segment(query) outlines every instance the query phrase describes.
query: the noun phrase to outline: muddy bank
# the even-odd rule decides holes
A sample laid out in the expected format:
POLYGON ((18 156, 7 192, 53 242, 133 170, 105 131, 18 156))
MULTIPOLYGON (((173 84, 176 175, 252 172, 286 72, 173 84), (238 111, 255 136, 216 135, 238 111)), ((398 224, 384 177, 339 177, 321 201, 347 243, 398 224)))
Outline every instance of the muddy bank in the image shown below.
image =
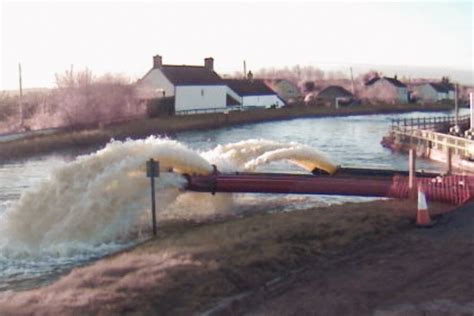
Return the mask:
MULTIPOLYGON (((272 293, 269 297, 282 293, 275 284, 313 268, 324 274, 332 269, 330 262, 357 249, 366 247, 411 230, 416 202, 391 200, 366 203, 355 203, 284 213, 231 216, 202 223, 190 222, 172 222, 162 223, 159 236, 133 249, 100 261, 87 267, 76 269, 56 282, 46 287, 22 292, 8 292, 0 294, 0 315, 28 315, 33 313, 39 315, 118 315, 185 315, 212 310, 226 298, 266 288, 272 293)), ((215 312, 245 311, 230 303, 215 312)), ((431 206, 433 212, 445 211, 449 206, 437 204, 431 206)), ((254 306, 249 302, 248 307, 254 306)))
POLYGON ((183 131, 212 129, 242 124, 310 117, 320 117, 399 113, 414 111, 443 111, 452 109, 452 106, 440 105, 404 105, 363 106, 351 107, 337 109, 320 107, 306 107, 302 106, 289 108, 273 109, 258 109, 246 111, 232 111, 228 113, 211 113, 138 120, 107 126, 98 129, 60 131, 45 135, 32 135, 26 138, 4 142, 0 142, 0 159, 9 159, 25 157, 38 154, 43 154, 64 149, 85 146, 102 145, 113 139, 139 138, 151 135, 165 135, 183 131))
POLYGON ((426 316, 430 315, 463 316, 474 315, 474 250, 474 202, 438 219, 438 223, 432 229, 409 229, 374 243, 369 244, 337 257, 329 261, 314 265, 291 279, 284 282, 285 290, 284 295, 274 295, 264 289, 254 296, 261 298, 253 301, 241 300, 238 314, 255 315, 329 315, 426 316))

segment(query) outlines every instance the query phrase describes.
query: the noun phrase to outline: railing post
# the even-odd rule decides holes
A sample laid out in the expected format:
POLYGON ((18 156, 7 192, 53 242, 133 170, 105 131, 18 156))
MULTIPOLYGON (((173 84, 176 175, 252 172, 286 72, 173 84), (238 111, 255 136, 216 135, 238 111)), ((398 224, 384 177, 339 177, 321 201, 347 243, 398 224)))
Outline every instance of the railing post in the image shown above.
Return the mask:
POLYGON ((446 155, 447 165, 446 174, 449 175, 452 173, 452 149, 451 147, 447 147, 446 155))
POLYGON ((414 188, 416 163, 416 161, 415 151, 412 147, 409 151, 409 181, 408 185, 411 192, 414 188))

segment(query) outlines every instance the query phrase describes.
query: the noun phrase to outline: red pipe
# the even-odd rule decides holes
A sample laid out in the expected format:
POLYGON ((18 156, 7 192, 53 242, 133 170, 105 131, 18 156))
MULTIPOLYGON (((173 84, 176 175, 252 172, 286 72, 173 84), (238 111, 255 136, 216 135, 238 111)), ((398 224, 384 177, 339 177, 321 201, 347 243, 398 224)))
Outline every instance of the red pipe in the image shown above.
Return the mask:
POLYGON ((364 178, 358 179, 349 179, 346 177, 312 176, 281 174, 222 174, 207 176, 189 176, 187 190, 202 192, 264 193, 303 194, 351 195, 358 196, 376 196, 385 197, 390 195, 392 183, 391 178, 371 179, 364 178))
MULTIPOLYGON (((221 174, 216 171, 213 175, 203 176, 195 175, 187 177, 188 181, 187 190, 200 192, 265 193, 298 194, 314 194, 382 197, 409 198, 408 177, 387 171, 380 171, 357 169, 345 169, 342 173, 334 175, 308 175, 265 173, 249 173, 221 174)), ((449 176, 433 178, 433 174, 417 174, 415 189, 420 185, 426 193, 428 199, 435 201, 442 201, 457 204, 465 202, 474 196, 473 177, 449 176)))

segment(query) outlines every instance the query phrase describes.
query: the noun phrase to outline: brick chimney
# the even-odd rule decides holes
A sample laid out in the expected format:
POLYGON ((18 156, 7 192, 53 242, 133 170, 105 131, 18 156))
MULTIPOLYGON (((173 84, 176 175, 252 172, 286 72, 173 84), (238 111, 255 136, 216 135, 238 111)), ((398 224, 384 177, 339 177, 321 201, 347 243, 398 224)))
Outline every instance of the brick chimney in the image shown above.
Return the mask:
POLYGON ((153 68, 161 68, 162 66, 162 56, 158 55, 154 55, 156 56, 153 56, 153 68))
POLYGON ((205 68, 209 69, 210 71, 214 71, 214 59, 211 57, 209 57, 204 59, 204 64, 205 68))

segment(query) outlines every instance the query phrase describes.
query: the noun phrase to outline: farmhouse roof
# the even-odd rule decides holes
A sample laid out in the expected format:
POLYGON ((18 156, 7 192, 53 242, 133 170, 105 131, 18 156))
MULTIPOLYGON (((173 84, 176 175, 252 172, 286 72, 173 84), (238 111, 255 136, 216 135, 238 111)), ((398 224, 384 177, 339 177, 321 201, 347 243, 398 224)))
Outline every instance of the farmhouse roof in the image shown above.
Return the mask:
MULTIPOLYGON (((164 65, 160 68, 159 68, 172 84, 177 85, 224 85, 222 78, 213 71, 203 66, 175 65, 164 65)), ((157 69, 152 69, 152 71, 159 70, 157 69)))
POLYGON ((373 78, 366 83, 366 86, 368 86, 372 85, 379 80, 383 78, 393 85, 397 87, 403 88, 407 86, 395 78, 385 77, 379 78, 381 77, 376 77, 374 78, 373 78))
POLYGON ((452 84, 443 82, 435 83, 436 82, 432 82, 428 84, 430 85, 438 92, 444 93, 448 93, 450 91, 454 91, 454 87, 452 84))
POLYGON ((320 97, 353 97, 352 93, 340 86, 334 85, 332 85, 325 88, 318 93, 319 98, 320 97))
POLYGON ((240 79, 223 79, 224 83, 228 85, 231 89, 241 96, 262 95, 277 95, 271 88, 267 86, 263 80, 259 80, 255 79, 254 80, 240 79))

